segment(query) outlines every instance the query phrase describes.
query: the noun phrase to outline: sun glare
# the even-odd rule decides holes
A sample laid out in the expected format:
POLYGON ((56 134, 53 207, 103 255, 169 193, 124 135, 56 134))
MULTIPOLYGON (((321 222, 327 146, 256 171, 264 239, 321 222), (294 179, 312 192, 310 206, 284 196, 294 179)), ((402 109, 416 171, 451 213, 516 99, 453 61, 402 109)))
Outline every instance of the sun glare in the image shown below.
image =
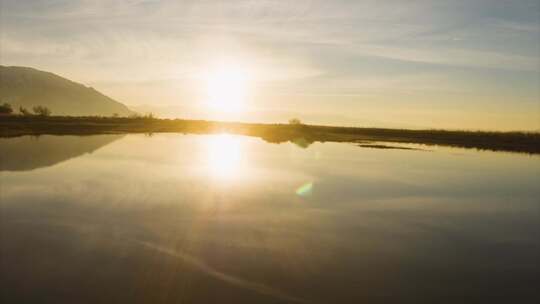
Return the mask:
POLYGON ((222 179, 230 179, 236 176, 239 172, 241 168, 243 159, 241 143, 239 138, 227 134, 215 135, 207 141, 208 145, 207 150, 207 163, 210 175, 222 179))
POLYGON ((237 66, 221 66, 216 69, 210 71, 206 76, 207 94, 209 107, 216 111, 225 112, 231 112, 235 113, 243 111, 245 108, 245 104, 249 88, 248 84, 249 78, 246 70, 237 66))

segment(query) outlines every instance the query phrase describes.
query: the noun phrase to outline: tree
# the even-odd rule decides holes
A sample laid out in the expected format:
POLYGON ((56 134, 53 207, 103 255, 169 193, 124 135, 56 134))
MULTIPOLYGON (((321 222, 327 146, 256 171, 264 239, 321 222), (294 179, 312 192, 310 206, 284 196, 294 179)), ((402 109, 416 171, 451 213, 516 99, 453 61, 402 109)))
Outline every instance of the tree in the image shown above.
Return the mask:
POLYGON ((44 106, 35 106, 34 105, 33 110, 36 115, 43 116, 50 116, 51 114, 51 110, 44 106))
POLYGON ((10 104, 6 103, 2 104, 0 104, 0 115, 2 114, 6 114, 8 115, 12 113, 13 111, 12 106, 10 104))
POLYGON ((155 117, 153 113, 151 112, 150 112, 144 115, 145 120, 146 119, 154 119, 155 117))
POLYGON ((297 118, 293 118, 289 120, 289 124, 294 125, 300 125, 304 124, 300 121, 301 120, 297 118))
POLYGON ((25 108, 21 106, 20 108, 19 106, 19 111, 22 115, 27 116, 32 115, 30 111, 25 108))

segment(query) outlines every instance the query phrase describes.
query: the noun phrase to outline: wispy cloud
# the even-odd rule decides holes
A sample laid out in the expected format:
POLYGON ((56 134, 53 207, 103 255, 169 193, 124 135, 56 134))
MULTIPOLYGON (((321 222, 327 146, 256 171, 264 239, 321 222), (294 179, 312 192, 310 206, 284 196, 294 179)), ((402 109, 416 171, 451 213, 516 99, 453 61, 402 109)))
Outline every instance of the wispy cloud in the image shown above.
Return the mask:
MULTIPOLYGON (((167 104, 187 100, 189 95, 175 97, 191 90, 184 80, 219 58, 233 58, 253 67, 262 85, 281 89, 282 94, 290 93, 293 86, 306 95, 324 96, 331 82, 334 96, 358 96, 356 103, 363 104, 362 97, 376 90, 385 95, 389 105, 403 93, 403 84, 415 78, 417 99, 423 102, 434 97, 449 100, 454 91, 475 91, 469 84, 476 84, 479 92, 488 87, 496 94, 502 92, 515 92, 514 102, 540 98, 538 83, 540 71, 540 2, 533 0, 515 2, 482 0, 434 1, 314 0, 280 1, 258 0, 200 1, 97 1, 85 0, 27 1, 3 0, 1 9, 0 58, 3 64, 29 65, 53 71, 87 83, 102 83, 112 95, 133 103, 146 103, 134 98, 151 94, 125 94, 126 90, 115 91, 114 83, 153 83, 161 80, 164 100, 155 101, 167 104)), ((341 98, 332 98, 335 114, 339 114, 341 98)), ((470 94, 470 102, 484 102, 470 94)), ((291 100, 291 105, 301 101, 291 100)))

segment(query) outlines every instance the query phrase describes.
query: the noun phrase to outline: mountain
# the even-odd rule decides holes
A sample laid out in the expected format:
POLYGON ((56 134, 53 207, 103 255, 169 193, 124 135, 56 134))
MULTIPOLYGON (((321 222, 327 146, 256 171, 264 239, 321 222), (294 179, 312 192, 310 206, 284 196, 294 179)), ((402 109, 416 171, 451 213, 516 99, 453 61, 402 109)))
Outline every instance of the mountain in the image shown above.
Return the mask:
POLYGON ((135 113, 122 104, 106 96, 92 88, 72 81, 49 72, 42 71, 27 67, 5 66, 0 66, 0 103, 6 102, 11 104, 16 111, 21 106, 31 110, 33 106, 40 105, 48 107, 54 115, 87 116, 95 115, 110 116, 115 113, 121 116, 125 116, 135 113))

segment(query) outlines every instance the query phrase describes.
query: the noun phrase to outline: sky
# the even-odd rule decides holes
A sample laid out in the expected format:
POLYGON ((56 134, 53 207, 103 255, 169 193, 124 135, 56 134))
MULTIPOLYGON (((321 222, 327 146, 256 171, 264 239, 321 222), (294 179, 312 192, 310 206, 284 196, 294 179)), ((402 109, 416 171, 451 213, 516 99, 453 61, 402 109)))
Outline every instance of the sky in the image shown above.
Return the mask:
MULTIPOLYGON (((163 117, 218 119, 269 122, 285 122, 290 118, 296 117, 307 123, 330 125, 498 130, 540 130, 540 1, 454 0, 383 1, 361 0, 300 0, 290 1, 244 0, 215 1, 203 0, 184 1, 134 0, 121 1, 77 0, 0 0, 0 64, 32 67, 52 72, 92 87, 138 111, 151 111, 163 117), (228 70, 223 78, 240 72, 244 88, 242 111, 226 111, 227 103, 218 108, 208 106, 208 76, 220 69, 228 70)), ((226 91, 228 83, 216 91, 218 95, 226 91)))

